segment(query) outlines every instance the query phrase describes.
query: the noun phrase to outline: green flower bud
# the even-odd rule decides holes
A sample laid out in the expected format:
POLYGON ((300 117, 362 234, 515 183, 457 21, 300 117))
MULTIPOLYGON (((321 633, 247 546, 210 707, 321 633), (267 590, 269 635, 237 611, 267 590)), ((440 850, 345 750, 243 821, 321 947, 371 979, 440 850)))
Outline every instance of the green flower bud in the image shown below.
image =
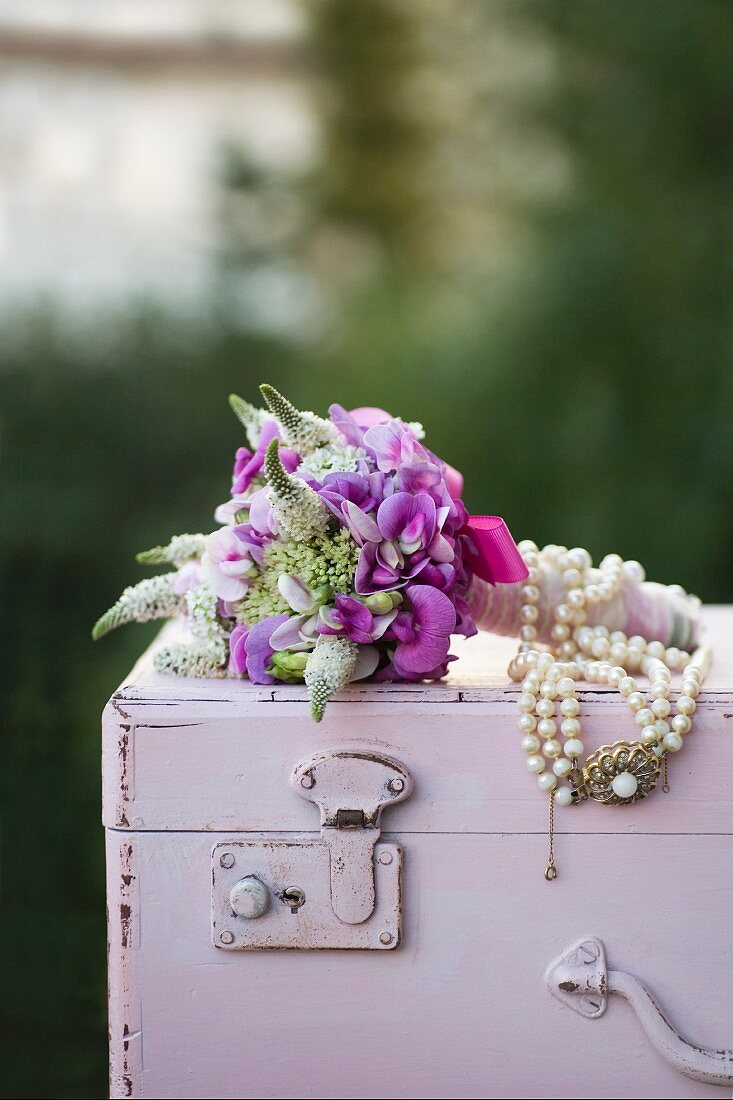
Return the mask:
POLYGON ((301 651, 295 652, 283 651, 274 653, 271 661, 275 667, 285 672, 302 674, 306 666, 309 654, 301 651))
POLYGON ((385 615, 393 609, 393 604, 390 593, 384 592, 379 592, 363 597, 362 601, 365 606, 372 614, 379 615, 385 615))

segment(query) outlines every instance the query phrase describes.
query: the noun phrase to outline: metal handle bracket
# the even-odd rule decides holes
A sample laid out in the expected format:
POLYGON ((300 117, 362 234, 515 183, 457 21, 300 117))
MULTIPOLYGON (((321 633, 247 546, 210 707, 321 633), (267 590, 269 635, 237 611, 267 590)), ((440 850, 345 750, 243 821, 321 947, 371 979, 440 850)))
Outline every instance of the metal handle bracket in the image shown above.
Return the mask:
POLYGON ((632 974, 607 969, 605 946, 596 936, 585 936, 575 942, 550 964, 545 973, 545 981, 550 992, 564 1004, 588 1019, 600 1018, 606 1011, 609 993, 615 993, 625 998, 632 1006, 648 1038, 659 1054, 677 1071, 695 1080, 714 1085, 733 1085, 733 1050, 708 1048, 689 1042, 671 1025, 662 1009, 644 983, 632 974))

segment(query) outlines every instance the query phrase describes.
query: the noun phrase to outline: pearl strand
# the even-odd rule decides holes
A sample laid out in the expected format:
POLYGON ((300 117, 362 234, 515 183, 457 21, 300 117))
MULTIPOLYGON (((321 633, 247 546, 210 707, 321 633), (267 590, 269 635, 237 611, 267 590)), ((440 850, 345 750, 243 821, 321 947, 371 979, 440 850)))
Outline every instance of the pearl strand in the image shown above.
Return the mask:
MULTIPOLYGON (((638 561, 624 561, 617 555, 607 555, 596 570, 587 551, 551 545, 540 551, 534 542, 526 541, 519 545, 530 575, 521 592, 522 599, 519 653, 510 666, 510 676, 521 683, 519 726, 528 769, 536 775, 539 788, 550 793, 557 806, 579 801, 579 760, 584 751, 575 682, 607 683, 617 688, 641 726, 641 740, 659 757, 681 750, 684 736, 690 731, 700 685, 709 668, 712 656, 708 647, 699 647, 691 661, 689 653, 637 636, 628 637, 621 631, 610 632, 605 626, 587 626, 587 607, 610 600, 625 582, 640 584, 646 577, 638 561), (554 643, 549 652, 535 650, 542 567, 560 571, 564 598, 553 610, 554 623, 551 634, 554 643), (669 722, 671 670, 683 668, 681 692, 676 701, 676 714, 669 722), (650 699, 645 696, 631 672, 640 670, 650 679, 650 699), (560 730, 565 744, 559 742, 555 706, 560 698, 560 730), (575 786, 558 782, 569 777, 575 786)), ((620 799, 630 799, 637 790, 636 778, 628 771, 615 776, 612 787, 620 799)), ((699 600, 676 585, 671 590, 699 607, 699 600)))

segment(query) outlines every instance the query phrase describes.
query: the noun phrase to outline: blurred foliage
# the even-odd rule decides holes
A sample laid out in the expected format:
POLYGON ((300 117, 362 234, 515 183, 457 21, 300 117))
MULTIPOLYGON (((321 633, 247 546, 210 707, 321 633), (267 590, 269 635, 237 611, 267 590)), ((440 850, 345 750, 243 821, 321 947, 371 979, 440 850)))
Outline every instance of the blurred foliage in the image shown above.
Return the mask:
MULTIPOLYGON (((731 171, 733 7, 717 0, 628 0, 415 4, 399 0, 332 0, 315 6, 313 49, 324 77, 325 167, 318 179, 308 181, 308 231, 286 232, 280 180, 273 221, 330 303, 317 338, 306 344, 253 338, 225 322, 205 326, 143 310, 118 331, 101 318, 94 336, 68 339, 49 313, 34 314, 0 349, 3 644, 5 758, 3 772, 4 1041, 15 1055, 5 1073, 3 1096, 105 1096, 103 837, 99 822, 99 716, 103 703, 156 630, 131 627, 93 648, 88 631, 95 619, 142 571, 133 554, 179 531, 208 529, 213 507, 227 496, 231 456, 242 435, 225 402, 231 389, 251 398, 266 378, 307 408, 378 403, 427 425, 430 445, 465 472, 468 508, 504 514, 516 535, 638 556, 655 579, 682 583, 710 601, 732 599, 733 419, 731 369, 731 171), (500 32, 516 52, 543 59, 548 78, 533 84, 532 73, 463 95, 473 114, 437 122, 405 89, 425 89, 446 45, 441 81, 460 87, 462 34, 469 78, 500 32), (463 162, 453 157, 446 186, 444 147, 469 151, 481 116, 500 117, 516 148, 536 143, 560 158, 556 182, 496 186, 492 171, 502 147, 477 143, 472 187, 454 190, 463 162), (478 212, 478 179, 487 213, 479 234, 453 232, 455 207, 478 212), (512 262, 496 265, 512 240, 512 262)), ((256 195, 259 175, 230 157, 226 187, 256 195)), ((265 247, 256 236, 249 253, 260 257, 265 247)))

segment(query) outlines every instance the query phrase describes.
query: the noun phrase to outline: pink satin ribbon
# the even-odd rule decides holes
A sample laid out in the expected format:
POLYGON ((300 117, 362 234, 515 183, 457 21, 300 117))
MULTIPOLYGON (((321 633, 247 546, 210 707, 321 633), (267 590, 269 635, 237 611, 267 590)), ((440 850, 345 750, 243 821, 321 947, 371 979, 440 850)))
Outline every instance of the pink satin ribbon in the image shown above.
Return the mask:
POLYGON ((502 518, 497 516, 471 516, 459 533, 468 536, 470 545, 466 549, 467 565, 478 577, 491 584, 520 582, 528 577, 528 570, 512 536, 502 518))

